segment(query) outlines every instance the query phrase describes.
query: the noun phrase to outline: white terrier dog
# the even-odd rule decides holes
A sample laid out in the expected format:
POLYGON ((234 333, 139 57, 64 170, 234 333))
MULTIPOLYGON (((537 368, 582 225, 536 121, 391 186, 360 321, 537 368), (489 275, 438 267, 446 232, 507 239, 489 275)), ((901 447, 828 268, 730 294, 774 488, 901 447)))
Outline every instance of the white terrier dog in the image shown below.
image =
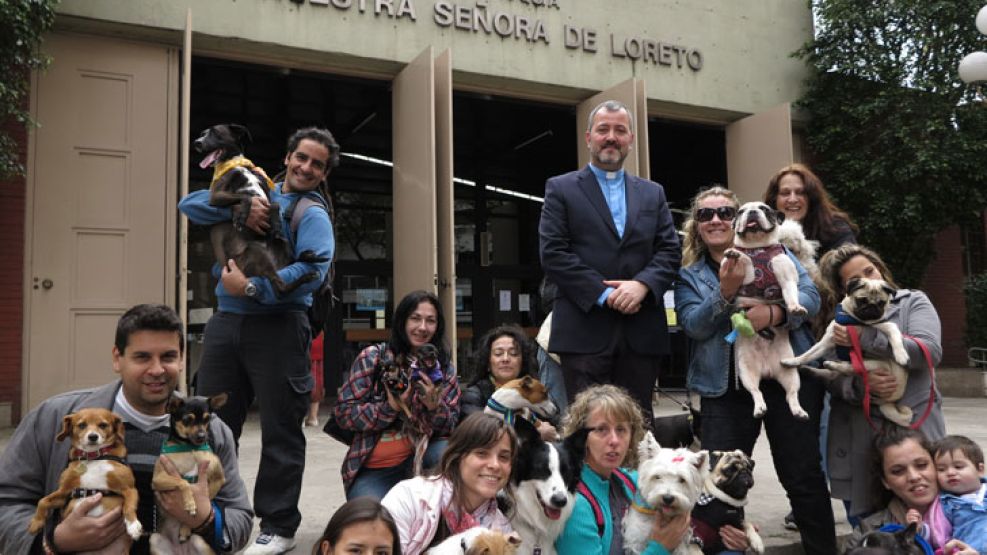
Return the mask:
MULTIPOLYGON (((692 452, 687 449, 662 449, 649 430, 638 446, 639 459, 638 474, 638 491, 623 521, 623 543, 625 553, 640 554, 645 550, 655 519, 665 519, 682 514, 689 514, 701 494, 704 482, 709 472, 707 451, 692 452)), ((674 550, 672 555, 703 555, 700 547, 692 542, 690 537, 674 550)))

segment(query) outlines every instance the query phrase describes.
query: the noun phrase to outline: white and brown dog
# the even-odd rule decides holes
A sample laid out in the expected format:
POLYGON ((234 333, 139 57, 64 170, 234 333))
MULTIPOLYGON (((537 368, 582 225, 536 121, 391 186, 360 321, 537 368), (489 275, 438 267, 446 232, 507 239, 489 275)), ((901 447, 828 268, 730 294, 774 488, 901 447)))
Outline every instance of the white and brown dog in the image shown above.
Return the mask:
POLYGON ((449 537, 438 545, 428 550, 425 555, 514 555, 522 543, 520 536, 515 532, 505 533, 477 526, 449 537))
MULTIPOLYGON (((836 319, 830 323, 823 337, 812 347, 800 356, 783 360, 781 364, 791 367, 799 367, 816 359, 834 355, 838 350, 834 337, 834 329, 836 324, 872 327, 886 335, 894 359, 864 359, 863 364, 869 375, 879 370, 894 376, 897 388, 890 397, 875 400, 885 418, 903 427, 910 426, 913 412, 909 406, 895 404, 904 395, 908 374, 904 367, 910 361, 900 330, 894 322, 884 321, 884 313, 897 291, 882 279, 853 278, 846 284, 847 293, 839 306, 836 319)), ((851 363, 844 361, 825 360, 822 369, 809 366, 803 366, 820 377, 831 380, 841 375, 852 375, 855 371, 851 363)))
MULTIPOLYGON (((695 453, 687 449, 662 449, 649 430, 638 445, 639 458, 637 492, 622 522, 623 546, 626 553, 639 554, 644 552, 656 519, 690 513, 699 499, 708 472, 708 452, 704 450, 695 453)), ((673 551, 673 555, 702 555, 702 550, 689 533, 687 538, 673 551)))
POLYGON ((126 463, 126 448, 124 442, 124 423, 120 417, 107 409, 97 408, 86 408, 65 416, 61 430, 56 437, 60 442, 70 436, 72 443, 68 465, 61 475, 58 489, 38 502, 37 510, 28 527, 30 533, 35 534, 42 530, 46 519, 52 510, 61 509, 62 520, 72 512, 80 499, 99 493, 103 496, 97 506, 89 511, 88 516, 99 516, 117 507, 121 507, 128 534, 134 541, 141 536, 143 529, 136 515, 138 496, 133 473, 126 463))
POLYGON ((558 408, 550 398, 546 387, 538 380, 531 376, 525 376, 510 381, 496 389, 488 400, 484 412, 501 418, 512 425, 518 416, 534 423, 538 417, 544 420, 553 418, 558 412, 558 408))
MULTIPOLYGON (((735 247, 727 250, 724 255, 738 260, 744 270, 745 276, 736 299, 737 304, 783 304, 789 315, 803 315, 808 312, 799 302, 797 267, 778 240, 779 224, 784 220, 784 214, 761 202, 752 202, 742 205, 734 221, 735 247)), ((740 334, 736 343, 737 374, 742 384, 751 393, 754 403, 753 417, 762 418, 767 410, 759 382, 764 378, 775 378, 784 389, 791 413, 797 418, 806 420, 809 416, 799 403, 800 378, 797 368, 783 366, 780 361, 792 358, 793 353, 787 328, 774 326, 750 337, 740 334)))

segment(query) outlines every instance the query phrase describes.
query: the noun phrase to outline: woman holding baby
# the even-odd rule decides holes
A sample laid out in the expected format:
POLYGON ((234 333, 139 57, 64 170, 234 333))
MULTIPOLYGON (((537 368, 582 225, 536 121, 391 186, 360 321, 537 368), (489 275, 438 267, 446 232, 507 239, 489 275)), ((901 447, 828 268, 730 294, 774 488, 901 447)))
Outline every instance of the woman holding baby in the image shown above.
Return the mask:
MULTIPOLYGON (((888 525, 906 526, 913 522, 920 523, 920 543, 925 542, 930 549, 945 555, 976 555, 978 551, 962 541, 950 539, 952 532, 950 524, 943 513, 939 497, 940 491, 936 465, 933 459, 934 446, 921 431, 890 425, 874 438, 871 452, 873 461, 870 472, 881 480, 874 492, 883 508, 863 518, 863 526, 866 530, 879 529, 888 525)), ((857 529, 846 542, 846 549, 858 546, 866 532, 857 529)))
MULTIPOLYGON (((875 430, 889 425, 873 402, 869 422, 863 411, 865 389, 861 376, 854 375, 835 378, 826 386, 832 394, 827 457, 832 496, 849 502, 848 516, 866 515, 880 508, 880 501, 875 494, 878 476, 871 473, 871 445, 875 430)), ((883 320, 896 324, 904 336, 904 346, 909 356, 906 386, 902 397, 897 403, 911 408, 913 424, 923 417, 930 402, 932 407, 919 429, 934 442, 945 435, 945 427, 939 392, 935 390, 929 367, 920 344, 927 349, 933 366, 938 365, 942 354, 940 320, 934 307, 925 294, 918 290, 898 289, 890 299, 883 320)), ((879 279, 896 288, 890 272, 881 258, 873 251, 860 245, 844 245, 824 255, 819 266, 821 278, 840 300, 845 296, 847 283, 854 278, 879 279)), ((856 325, 864 358, 891 359, 892 355, 887 337, 876 329, 856 325)), ((893 376, 883 370, 869 375, 869 393, 874 398, 881 399, 890 397, 898 385, 893 376)), ((851 345, 846 325, 834 324, 836 345, 847 347, 851 345)))
POLYGON ((791 414, 782 387, 772 379, 762 380, 761 387, 768 408, 764 419, 753 418, 753 400, 749 392, 740 385, 735 372, 734 348, 724 339, 731 331, 731 315, 742 310, 756 331, 774 327, 787 327, 794 352, 802 353, 814 342, 807 322, 819 309, 819 295, 807 272, 789 252, 798 269, 799 302, 809 310, 805 316, 789 315, 780 305, 737 306, 735 298, 744 278, 743 268, 733 259, 725 258, 724 253, 734 242, 733 222, 740 204, 733 192, 717 186, 700 192, 693 200, 690 214, 684 226, 682 267, 675 288, 676 311, 682 328, 692 341, 692 355, 687 380, 688 389, 702 396, 702 448, 712 450, 740 449, 750 456, 763 424, 767 434, 776 472, 791 501, 805 552, 812 554, 836 554, 835 525, 819 452, 819 424, 824 388, 819 381, 803 372, 798 400, 809 415, 809 420, 799 420, 791 414))

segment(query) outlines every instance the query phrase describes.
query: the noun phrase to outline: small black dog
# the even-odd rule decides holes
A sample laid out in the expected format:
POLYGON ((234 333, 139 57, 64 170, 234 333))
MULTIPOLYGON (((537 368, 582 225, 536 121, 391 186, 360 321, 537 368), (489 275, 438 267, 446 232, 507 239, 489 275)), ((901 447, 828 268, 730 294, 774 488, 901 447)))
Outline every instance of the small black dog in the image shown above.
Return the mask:
POLYGON ((858 545, 845 551, 845 555, 924 555, 925 551, 916 541, 917 529, 917 523, 911 523, 907 527, 903 527, 899 530, 892 532, 877 530, 873 530, 865 534, 858 545))
MULTIPOLYGON (((198 468, 200 461, 208 461, 207 475, 210 499, 214 499, 225 481, 222 463, 209 446, 208 426, 214 412, 225 403, 228 397, 225 392, 211 397, 191 397, 184 399, 174 395, 168 402, 167 409, 170 415, 171 428, 169 437, 163 444, 160 457, 154 468, 152 487, 155 491, 169 491, 177 489, 181 491, 185 510, 191 515, 196 515, 196 507, 190 484, 199 479, 198 468), (182 476, 175 477, 166 472, 161 461, 167 457, 182 476)), ((159 509, 157 531, 150 537, 150 546, 152 554, 191 553, 209 555, 214 553, 207 543, 165 512, 159 509)))
POLYGON ((434 384, 441 382, 444 376, 438 360, 438 349, 432 344, 428 343, 421 346, 418 350, 416 359, 411 364, 412 371, 411 378, 420 380, 422 374, 427 375, 430 381, 434 384))
POLYGON ((683 405, 683 413, 658 416, 653 419, 653 435, 660 446, 667 448, 689 448, 696 439, 700 439, 700 411, 690 406, 683 405))
MULTIPOLYGON (((286 283, 277 275, 277 270, 294 262, 293 252, 283 232, 279 203, 271 199, 273 184, 267 176, 243 156, 243 143, 251 138, 246 127, 236 124, 219 124, 205 129, 192 145, 197 152, 206 156, 199 165, 204 168, 214 166, 214 175, 210 190, 210 205, 220 207, 239 207, 234 222, 215 224, 210 231, 214 253, 219 264, 224 266, 231 257, 246 276, 261 276, 269 279, 279 297, 289 293, 301 285, 319 278, 317 272, 309 272, 290 283, 286 283), (270 203, 268 214, 270 229, 266 235, 260 235, 245 226, 253 197, 266 197, 270 203)), ((305 250, 298 260, 314 263, 327 260, 305 250)))

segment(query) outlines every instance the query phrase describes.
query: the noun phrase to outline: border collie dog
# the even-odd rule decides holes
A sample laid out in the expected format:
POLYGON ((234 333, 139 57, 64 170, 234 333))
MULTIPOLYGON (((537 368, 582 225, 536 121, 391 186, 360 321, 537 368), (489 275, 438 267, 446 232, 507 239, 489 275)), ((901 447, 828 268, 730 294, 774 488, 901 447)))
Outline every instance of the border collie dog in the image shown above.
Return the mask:
POLYGON ((538 555, 555 555, 554 542, 561 533, 574 507, 576 490, 579 482, 584 458, 588 429, 583 429, 568 437, 561 443, 544 442, 535 427, 525 419, 517 419, 514 424, 520 443, 519 452, 525 455, 516 458, 512 471, 511 482, 514 487, 517 506, 512 521, 513 529, 520 534, 522 541, 520 552, 538 555))

